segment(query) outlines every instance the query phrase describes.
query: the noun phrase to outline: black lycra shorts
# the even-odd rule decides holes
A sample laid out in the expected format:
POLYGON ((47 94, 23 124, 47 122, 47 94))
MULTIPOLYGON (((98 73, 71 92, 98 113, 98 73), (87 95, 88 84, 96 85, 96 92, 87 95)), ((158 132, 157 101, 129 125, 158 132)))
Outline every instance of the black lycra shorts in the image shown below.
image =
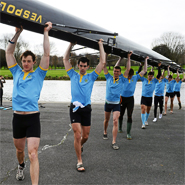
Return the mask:
POLYGON ((104 110, 105 112, 109 112, 114 111, 112 112, 116 111, 119 111, 120 113, 120 104, 109 104, 106 102, 104 106, 104 110))
POLYGON ((148 107, 152 106, 152 97, 146 97, 142 96, 141 99, 141 105, 144 104, 142 105, 148 106, 150 106, 148 107))
POLYGON ((173 91, 173 93, 167 93, 167 91, 165 96, 168 97, 173 98, 175 96, 173 91))
POLYGON ((74 113, 73 110, 74 106, 71 102, 70 109, 70 116, 71 124, 76 123, 81 123, 82 126, 90 126, 91 124, 91 110, 92 112, 91 106, 90 104, 84 107, 85 108, 81 108, 79 107, 74 113))
POLYGON ((40 138, 41 127, 40 124, 40 113, 38 112, 39 113, 29 114, 23 115, 14 113, 13 115, 13 119, 12 123, 13 127, 13 137, 16 139, 24 138, 25 137, 29 138, 30 137, 35 137, 40 138))
POLYGON ((174 91, 174 96, 177 95, 175 96, 180 97, 180 92, 178 91, 174 91))

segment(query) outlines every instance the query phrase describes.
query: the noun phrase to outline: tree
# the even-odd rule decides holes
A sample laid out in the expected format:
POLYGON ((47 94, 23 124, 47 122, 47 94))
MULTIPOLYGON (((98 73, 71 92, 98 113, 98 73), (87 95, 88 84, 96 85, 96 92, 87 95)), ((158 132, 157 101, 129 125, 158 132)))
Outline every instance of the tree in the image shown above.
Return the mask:
POLYGON ((164 33, 160 38, 154 40, 153 44, 152 42, 152 47, 154 48, 163 46, 162 47, 163 49, 168 48, 170 51, 170 59, 178 63, 179 63, 180 58, 182 58, 185 52, 185 37, 182 35, 178 33, 172 32, 166 32, 168 33, 164 33))
POLYGON ((5 55, 5 50, 0 49, 0 68, 4 66, 4 67, 7 66, 5 55))
MULTIPOLYGON (((22 52, 28 49, 29 45, 28 43, 27 43, 23 40, 22 40, 21 36, 20 36, 16 44, 14 55, 17 62, 21 67, 21 64, 22 66, 20 57, 22 53, 22 52)), ((0 45, 2 49, 6 49, 8 44, 8 41, 14 36, 11 34, 7 34, 3 36, 4 37, 0 39, 0 45)))
POLYGON ((52 58, 52 64, 55 68, 56 69, 58 62, 58 58, 55 54, 52 58))
POLYGON ((163 44, 161 44, 161 45, 153 47, 152 50, 153 50, 162 55, 168 58, 171 58, 171 52, 167 45, 163 44))

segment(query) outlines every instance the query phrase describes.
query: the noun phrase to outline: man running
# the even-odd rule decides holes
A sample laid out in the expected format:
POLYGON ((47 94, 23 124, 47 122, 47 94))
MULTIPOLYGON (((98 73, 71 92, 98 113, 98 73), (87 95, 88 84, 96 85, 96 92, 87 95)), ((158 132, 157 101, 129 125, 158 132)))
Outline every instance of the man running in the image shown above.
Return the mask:
POLYGON ((168 66, 168 81, 166 83, 166 88, 165 103, 165 111, 163 115, 166 116, 167 112, 167 103, 170 96, 170 112, 172 115, 173 111, 173 107, 174 93, 174 85, 176 81, 172 78, 172 75, 170 75, 170 69, 169 71, 170 66, 168 66))
POLYGON ((159 78, 157 83, 156 84, 155 88, 154 103, 154 117, 153 122, 156 122, 157 120, 157 113, 158 103, 159 105, 160 110, 159 119, 163 118, 162 117, 163 107, 164 93, 165 83, 168 81, 165 77, 164 79, 164 75, 165 69, 162 74, 159 78))
POLYGON ((71 63, 70 65, 69 59, 71 48, 75 45, 71 43, 70 43, 64 55, 63 61, 64 63, 65 68, 71 80, 71 91, 72 99, 70 109, 70 116, 72 127, 74 134, 74 147, 76 152, 77 158, 77 171, 82 172, 86 171, 85 170, 85 169, 82 162, 81 153, 83 149, 83 144, 88 140, 91 124, 91 95, 94 82, 95 81, 102 70, 105 64, 105 56, 102 39, 97 43, 99 44, 100 54, 100 61, 96 68, 92 73, 88 73, 88 75, 86 72, 89 67, 89 60, 85 57, 80 58, 78 62, 79 73, 75 72, 72 68, 71 63))
POLYGON ((14 144, 16 148, 16 153, 19 164, 16 176, 16 180, 23 180, 24 176, 23 171, 25 167, 24 158, 25 154, 24 150, 26 141, 27 139, 27 145, 30 162, 30 173, 32 184, 37 185, 39 180, 39 172, 38 149, 40 141, 40 130, 41 132, 40 123, 40 115, 38 105, 38 101, 43 84, 43 82, 49 66, 50 50, 49 40, 48 33, 52 26, 52 22, 48 22, 45 24, 49 26, 44 28, 44 43, 43 41, 44 53, 40 62, 40 66, 33 72, 33 67, 35 63, 35 55, 30 51, 25 51, 21 56, 21 60, 23 71, 17 63, 14 56, 15 47, 18 39, 23 29, 22 27, 15 29, 16 33, 12 39, 9 43, 6 50, 6 58, 7 64, 13 76, 13 81, 14 85, 13 87, 12 104, 14 112, 13 117, 13 136, 14 144))
POLYGON ((175 80, 176 80, 176 81, 174 85, 174 90, 173 88, 174 92, 174 96, 178 96, 177 97, 179 108, 179 110, 182 108, 180 98, 180 91, 182 82, 185 80, 185 76, 183 71, 183 77, 180 81, 178 69, 177 71, 177 76, 175 80))
POLYGON ((147 121, 150 113, 151 105, 152 107, 152 102, 153 92, 155 88, 155 84, 157 83, 159 78, 161 75, 161 71, 160 69, 161 63, 158 63, 158 73, 157 78, 153 78, 154 74, 151 70, 148 74, 148 79, 147 79, 143 77, 141 78, 142 84, 142 89, 141 106, 141 115, 142 125, 142 129, 145 129, 145 125, 148 126, 148 122, 147 121))
MULTIPOLYGON (((123 77, 125 80, 121 93, 120 102, 120 108, 121 110, 119 120, 119 132, 122 132, 122 126, 123 118, 126 108, 127 110, 127 139, 130 140, 132 139, 131 135, 132 119, 132 115, 134 108, 134 94, 136 86, 137 81, 147 72, 147 61, 149 57, 146 57, 145 59, 144 68, 141 72, 142 66, 141 64, 140 69, 140 70, 137 75, 134 75, 134 71, 131 67, 130 57, 127 62, 127 68, 123 76, 123 77)), ((120 62, 119 60, 116 65, 117 66, 119 66, 120 62)))

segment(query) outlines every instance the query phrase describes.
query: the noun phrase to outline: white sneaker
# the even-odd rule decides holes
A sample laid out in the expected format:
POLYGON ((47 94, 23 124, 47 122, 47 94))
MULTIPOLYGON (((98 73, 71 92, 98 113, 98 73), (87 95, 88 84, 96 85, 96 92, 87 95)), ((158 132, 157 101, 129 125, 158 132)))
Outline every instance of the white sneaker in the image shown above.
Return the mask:
POLYGON ((145 121, 145 125, 148 126, 149 125, 147 121, 145 121))
POLYGON ((145 125, 141 125, 143 126, 140 128, 145 129, 145 125))
POLYGON ((162 114, 159 114, 159 119, 163 118, 162 117, 162 114))
POLYGON ((157 120, 157 118, 155 118, 154 117, 153 122, 156 122, 157 120))
POLYGON ((24 180, 24 176, 23 171, 25 168, 24 166, 24 168, 19 165, 18 164, 17 174, 16 175, 16 179, 19 181, 24 180))

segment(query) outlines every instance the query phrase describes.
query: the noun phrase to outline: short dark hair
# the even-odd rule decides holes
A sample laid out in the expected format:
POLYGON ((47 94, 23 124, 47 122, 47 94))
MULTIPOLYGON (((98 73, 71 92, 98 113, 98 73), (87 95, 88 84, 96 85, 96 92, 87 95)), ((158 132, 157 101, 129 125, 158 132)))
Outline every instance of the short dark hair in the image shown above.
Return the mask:
POLYGON ((147 74, 149 75, 147 76, 152 75, 154 76, 154 72, 151 71, 147 74))
POLYGON ((21 61, 23 57, 27 57, 28 55, 32 56, 33 61, 37 60, 36 59, 36 55, 32 52, 29 50, 27 50, 23 53, 22 54, 20 58, 21 58, 21 61))
POLYGON ((171 76, 170 74, 168 78, 172 78, 172 74, 171 76))
POLYGON ((89 65, 89 59, 88 59, 85 57, 81 57, 78 61, 78 66, 80 62, 85 63, 87 62, 87 65, 89 65))
POLYGON ((121 73, 121 67, 119 66, 114 66, 114 69, 119 69, 121 73))
POLYGON ((134 74, 134 70, 131 68, 129 71, 128 76, 133 76, 134 74))

